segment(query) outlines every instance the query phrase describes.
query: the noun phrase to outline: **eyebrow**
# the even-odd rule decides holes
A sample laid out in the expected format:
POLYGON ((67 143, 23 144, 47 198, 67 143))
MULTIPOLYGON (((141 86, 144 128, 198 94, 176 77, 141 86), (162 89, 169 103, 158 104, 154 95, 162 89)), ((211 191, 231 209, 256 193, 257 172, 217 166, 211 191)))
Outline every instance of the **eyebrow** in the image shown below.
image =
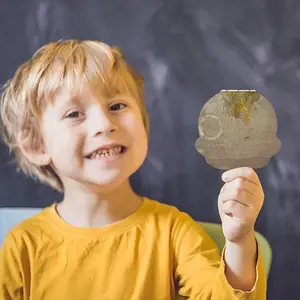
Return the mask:
MULTIPOLYGON (((57 106, 59 110, 62 110, 71 105, 78 104, 84 104, 85 101, 82 99, 85 97, 80 97, 77 95, 73 95, 75 96, 63 97, 62 101, 57 101, 62 103, 57 103, 57 106)), ((130 95, 126 94, 122 93, 124 94, 119 94, 112 97, 106 98, 104 96, 103 100, 106 102, 108 102, 118 100, 125 100, 130 101, 134 100, 134 97, 130 95)))

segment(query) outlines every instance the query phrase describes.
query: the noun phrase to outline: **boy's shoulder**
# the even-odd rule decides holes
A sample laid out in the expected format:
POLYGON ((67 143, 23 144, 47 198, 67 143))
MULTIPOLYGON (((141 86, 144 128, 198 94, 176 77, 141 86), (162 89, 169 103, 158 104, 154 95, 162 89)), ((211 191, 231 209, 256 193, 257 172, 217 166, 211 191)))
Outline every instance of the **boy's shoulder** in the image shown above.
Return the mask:
POLYGON ((24 213, 24 218, 21 210, 17 212, 13 212, 10 214, 6 214, 5 218, 3 222, 3 231, 4 241, 8 238, 12 238, 18 243, 30 236, 39 235, 41 231, 43 231, 45 224, 47 224, 47 212, 53 207, 53 203, 52 205, 45 208, 40 209, 34 209, 34 214, 27 218, 28 214, 24 213), (16 225, 11 226, 12 222, 16 225), (13 218, 9 221, 8 218, 13 218))
POLYGON ((180 209, 173 205, 164 203, 157 200, 146 198, 146 202, 147 201, 152 205, 152 209, 151 214, 156 217, 162 219, 169 219, 170 221, 177 222, 175 221, 183 222, 190 221, 195 222, 189 214, 185 212, 180 210, 180 209))
POLYGON ((184 236, 186 239, 191 241, 195 241, 200 238, 202 240, 205 238, 206 241, 210 240, 207 232, 202 225, 201 221, 193 219, 193 217, 186 212, 181 210, 175 206, 169 204, 165 204, 158 201, 149 199, 149 200, 153 207, 152 211, 146 219, 145 224, 151 225, 155 224, 155 227, 164 232, 169 232, 172 237, 176 240, 182 240, 184 236))

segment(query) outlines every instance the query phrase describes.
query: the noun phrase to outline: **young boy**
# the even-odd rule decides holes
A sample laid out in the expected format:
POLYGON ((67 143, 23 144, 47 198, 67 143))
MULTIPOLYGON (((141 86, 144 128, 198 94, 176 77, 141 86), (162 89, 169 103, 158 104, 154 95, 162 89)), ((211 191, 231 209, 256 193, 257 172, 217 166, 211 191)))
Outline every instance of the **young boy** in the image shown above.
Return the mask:
POLYGON ((46 208, 40 213, 20 223, 7 234, 0 253, 0 299, 45 300, 67 299, 156 300, 174 299, 177 294, 191 299, 212 300, 251 299, 266 300, 266 280, 262 260, 254 235, 254 224, 264 200, 263 191, 256 173, 250 168, 239 168, 225 172, 223 178, 225 182, 218 199, 219 210, 226 239, 226 245, 220 258, 215 244, 200 226, 191 217, 175 208, 136 194, 129 185, 129 177, 138 170, 146 157, 149 131, 149 122, 143 99, 143 80, 126 62, 119 50, 97 41, 68 40, 51 43, 43 47, 28 61, 19 67, 12 79, 5 85, 1 100, 1 116, 4 140, 14 153, 19 167, 27 174, 64 193, 63 201, 46 208))

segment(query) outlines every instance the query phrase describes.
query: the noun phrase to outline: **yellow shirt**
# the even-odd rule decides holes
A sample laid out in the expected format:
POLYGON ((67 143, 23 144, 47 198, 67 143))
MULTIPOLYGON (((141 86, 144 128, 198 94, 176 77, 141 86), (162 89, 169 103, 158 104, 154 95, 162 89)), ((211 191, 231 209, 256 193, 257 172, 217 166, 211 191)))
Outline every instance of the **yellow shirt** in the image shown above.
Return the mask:
POLYGON ((250 299, 266 300, 266 281, 261 257, 259 254, 257 265, 257 279, 252 292, 244 292, 233 289, 228 283, 224 274, 223 253, 220 259, 216 246, 202 228, 186 214, 173 207, 145 198, 144 202, 136 212, 123 220, 102 228, 79 228, 66 223, 57 213, 54 204, 46 208, 36 215, 24 221, 11 230, 6 237, 0 253, 0 299, 47 300, 161 300, 174 299, 176 293, 191 299, 212 300, 250 299))

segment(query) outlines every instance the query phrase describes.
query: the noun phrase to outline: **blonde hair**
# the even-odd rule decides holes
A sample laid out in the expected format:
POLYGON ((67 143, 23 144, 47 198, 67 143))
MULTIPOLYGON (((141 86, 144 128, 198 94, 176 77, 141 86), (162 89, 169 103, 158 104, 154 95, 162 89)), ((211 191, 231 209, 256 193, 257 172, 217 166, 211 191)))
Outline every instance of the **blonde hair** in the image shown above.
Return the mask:
POLYGON ((121 92, 127 92, 136 99, 140 109, 146 131, 149 137, 149 120, 143 97, 144 89, 144 78, 139 74, 126 62, 120 49, 115 47, 111 47, 104 43, 97 41, 66 40, 49 43, 41 48, 27 61, 17 69, 13 77, 3 87, 0 102, 0 107, 2 127, 1 134, 4 141, 14 155, 18 169, 31 177, 47 184, 59 191, 63 192, 63 186, 61 180, 51 166, 38 166, 29 161, 23 153, 20 147, 20 137, 27 140, 32 147, 39 147, 43 143, 39 127, 39 120, 47 105, 52 102, 58 92, 63 88, 74 89, 87 84, 97 84, 97 86, 104 95, 113 96, 121 92))

